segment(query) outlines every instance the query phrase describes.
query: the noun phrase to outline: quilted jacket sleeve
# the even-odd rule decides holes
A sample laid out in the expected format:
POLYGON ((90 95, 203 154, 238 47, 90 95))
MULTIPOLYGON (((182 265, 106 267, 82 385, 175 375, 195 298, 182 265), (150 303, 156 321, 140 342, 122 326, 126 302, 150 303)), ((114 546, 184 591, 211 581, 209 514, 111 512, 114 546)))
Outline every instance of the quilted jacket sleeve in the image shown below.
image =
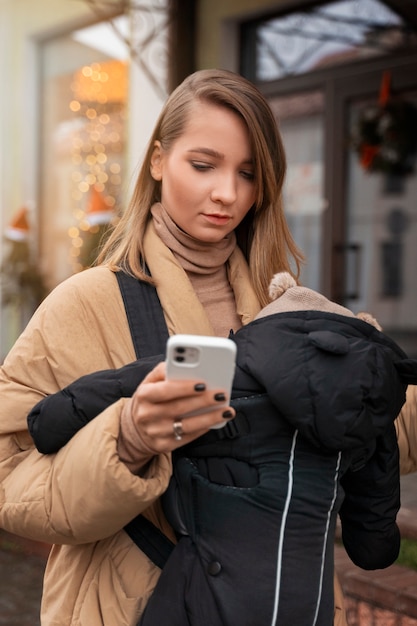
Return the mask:
POLYGON ((28 415, 28 425, 30 433, 38 450, 45 454, 55 453, 62 447, 84 426, 114 402, 123 397, 129 397, 133 394, 139 383, 156 364, 164 359, 163 355, 152 357, 144 358, 117 369, 104 370, 84 376, 55 394, 51 394, 35 405, 28 415))
POLYGON ((96 268, 74 276, 59 287, 45 300, 7 357, 0 371, 0 392, 2 399, 0 406, 0 526, 11 532, 49 543, 81 543, 93 541, 112 535, 153 502, 166 488, 171 472, 171 460, 169 454, 155 457, 144 478, 137 477, 118 459, 117 446, 122 399, 111 405, 77 433, 66 446, 53 455, 42 455, 35 449, 27 428, 27 416, 32 407, 47 395, 56 392, 81 376, 100 370, 121 367, 135 358, 127 321, 115 277, 106 268, 96 268))

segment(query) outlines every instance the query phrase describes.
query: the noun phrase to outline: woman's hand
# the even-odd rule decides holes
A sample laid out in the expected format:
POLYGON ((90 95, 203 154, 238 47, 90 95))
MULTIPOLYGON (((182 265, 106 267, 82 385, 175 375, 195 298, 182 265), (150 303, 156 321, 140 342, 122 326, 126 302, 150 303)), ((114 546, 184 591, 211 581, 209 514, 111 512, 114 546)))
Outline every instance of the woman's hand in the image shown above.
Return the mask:
POLYGON ((121 439, 124 439, 131 456, 133 447, 143 454, 147 451, 147 459, 156 454, 169 452, 205 434, 212 426, 233 418, 236 414, 230 406, 224 407, 225 389, 207 390, 202 381, 167 380, 165 374, 165 363, 160 363, 149 373, 139 385, 132 397, 126 400, 121 417, 121 439), (199 415, 181 418, 182 415, 199 410, 199 415), (224 406, 215 408, 217 403, 224 406), (133 436, 137 441, 132 441, 133 436))

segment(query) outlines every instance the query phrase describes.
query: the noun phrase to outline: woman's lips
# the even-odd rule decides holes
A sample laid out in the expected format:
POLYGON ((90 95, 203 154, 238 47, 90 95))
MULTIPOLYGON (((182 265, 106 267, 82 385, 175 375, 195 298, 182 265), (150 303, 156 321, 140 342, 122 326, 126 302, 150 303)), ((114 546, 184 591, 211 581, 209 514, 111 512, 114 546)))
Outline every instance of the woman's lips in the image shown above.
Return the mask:
POLYGON ((217 214, 204 214, 205 219, 206 219, 210 222, 217 225, 223 225, 229 222, 231 218, 229 215, 217 214))

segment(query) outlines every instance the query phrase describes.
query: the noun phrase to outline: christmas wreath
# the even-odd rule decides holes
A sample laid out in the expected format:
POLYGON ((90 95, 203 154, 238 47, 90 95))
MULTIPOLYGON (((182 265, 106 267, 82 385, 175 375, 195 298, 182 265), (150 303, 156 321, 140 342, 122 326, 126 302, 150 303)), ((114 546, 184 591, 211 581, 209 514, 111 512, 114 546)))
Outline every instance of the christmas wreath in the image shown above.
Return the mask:
POLYGON ((390 94, 390 76, 388 72, 383 77, 378 105, 374 104, 366 107, 360 111, 352 139, 353 148, 358 153, 361 166, 368 172, 384 172, 388 174, 403 176, 413 172, 417 148, 417 108, 413 103, 399 99, 394 99, 390 94))

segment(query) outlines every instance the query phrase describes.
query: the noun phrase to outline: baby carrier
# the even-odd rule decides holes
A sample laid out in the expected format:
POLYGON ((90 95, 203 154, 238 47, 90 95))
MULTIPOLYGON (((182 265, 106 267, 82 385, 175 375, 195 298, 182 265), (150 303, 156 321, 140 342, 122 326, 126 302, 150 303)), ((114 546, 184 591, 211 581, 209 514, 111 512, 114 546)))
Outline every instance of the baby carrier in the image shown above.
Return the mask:
MULTIPOLYGON (((173 476, 163 500, 164 512, 179 538, 176 546, 140 515, 125 528, 137 544, 163 571, 138 626, 198 626, 250 626, 277 625, 330 626, 333 622, 333 549, 336 521, 339 512, 346 529, 344 535, 351 557, 363 567, 386 567, 397 557, 400 536, 394 520, 399 507, 398 451, 393 423, 381 433, 382 447, 374 438, 369 448, 350 443, 345 450, 322 449, 281 416, 264 391, 249 375, 240 372, 241 392, 235 392, 232 402, 237 416, 222 429, 213 431, 173 453, 173 476), (382 460, 385 464, 385 478, 393 488, 391 501, 378 511, 385 519, 383 528, 373 527, 374 546, 358 537, 349 521, 357 503, 369 508, 369 493, 378 500, 380 484, 368 483, 361 503, 361 483, 365 476, 369 476, 369 464, 379 467, 382 460), (342 487, 344 479, 349 492, 358 492, 354 505, 350 496, 346 498, 342 487), (377 554, 379 562, 372 562, 372 554, 377 554)), ((163 353, 168 334, 155 288, 119 272, 118 277, 138 358, 163 353)), ((395 400, 399 412, 403 402, 406 385, 402 384, 395 400)))

